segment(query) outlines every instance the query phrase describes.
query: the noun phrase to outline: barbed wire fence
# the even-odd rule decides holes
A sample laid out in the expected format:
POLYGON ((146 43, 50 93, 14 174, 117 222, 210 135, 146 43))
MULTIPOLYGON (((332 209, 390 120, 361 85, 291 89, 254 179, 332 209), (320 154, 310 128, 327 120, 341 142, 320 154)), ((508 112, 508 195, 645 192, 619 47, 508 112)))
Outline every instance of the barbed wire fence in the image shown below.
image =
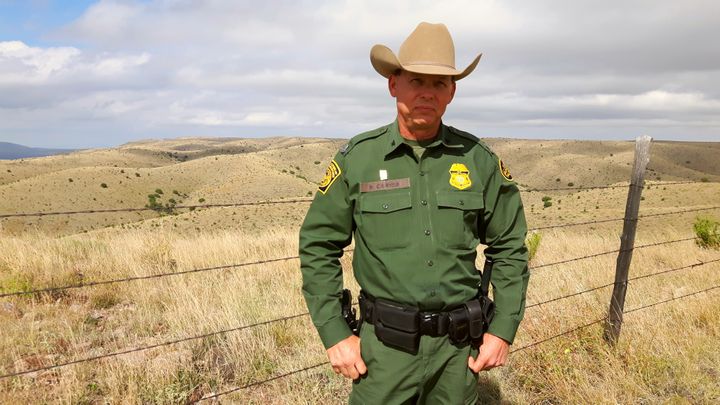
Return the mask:
MULTIPOLYGON (((235 333, 266 325, 307 317, 309 313, 305 312, 215 331, 168 340, 158 343, 124 349, 100 355, 86 357, 39 367, 16 371, 0 375, 0 381, 30 375, 41 372, 121 356, 128 354, 224 334, 235 333)), ((229 271, 246 267, 299 259, 297 255, 240 263, 139 276, 83 282, 72 284, 0 293, 0 298, 8 298, 31 295, 39 295, 72 289, 89 288, 98 286, 189 275, 217 271, 229 271)), ((720 257, 676 267, 592 287, 584 290, 538 302, 528 304, 525 308, 529 309, 579 296, 610 287, 624 286, 633 281, 696 268, 719 262, 720 257)), ((696 240, 695 235, 683 238, 670 240, 600 252, 553 262, 540 264, 530 267, 531 274, 541 269, 617 253, 621 254, 641 249, 692 241, 696 240)), ((204 396, 197 401, 205 401, 321 367, 329 363, 322 362, 204 396)), ((139 208, 105 209, 49 212, 32 212, 8 214, 0 214, 0 219, 22 217, 72 215, 142 211, 150 211, 154 208, 139 208)), ((603 324, 607 328, 610 322, 606 316, 569 329, 551 336, 512 349, 511 353, 529 349, 560 337, 569 335, 592 326, 603 324)), ((237 203, 176 206, 176 209, 217 208, 275 204, 293 204, 309 202, 313 199, 296 199, 237 203)), ((676 300, 693 297, 720 289, 720 284, 683 295, 645 304, 629 310, 622 309, 621 314, 628 314, 647 309, 676 300)), ((624 188, 640 190, 644 187, 636 185, 632 184, 588 187, 572 187, 527 189, 521 191, 527 193, 538 192, 624 188)), ((719 205, 639 215, 629 219, 636 222, 640 219, 675 215, 720 209, 719 205)), ((530 231, 535 231, 629 220, 627 215, 622 218, 612 218, 572 223, 557 224, 531 228, 530 231)), ((697 182, 684 181, 652 184, 658 186, 692 184, 697 182)))

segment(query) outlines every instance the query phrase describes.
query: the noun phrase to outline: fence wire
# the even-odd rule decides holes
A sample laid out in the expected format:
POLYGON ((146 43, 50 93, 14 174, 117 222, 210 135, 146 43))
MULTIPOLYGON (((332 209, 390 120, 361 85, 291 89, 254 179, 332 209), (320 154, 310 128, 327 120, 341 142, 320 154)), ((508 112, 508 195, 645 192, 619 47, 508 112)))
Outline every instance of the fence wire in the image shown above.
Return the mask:
MULTIPOLYGON (((0 219, 18 217, 40 217, 47 216, 70 215, 86 214, 107 213, 130 212, 153 211, 159 212, 167 208, 163 207, 155 208, 145 207, 139 208, 96 209, 69 211, 30 212, 26 213, 0 214, 0 219)), ((178 205, 171 207, 167 209, 184 209, 215 208, 238 207, 250 206, 280 204, 286 204, 311 202, 313 198, 300 198, 288 200, 275 200, 240 203, 227 203, 209 204, 187 205, 178 205)))
MULTIPOLYGON (((560 224, 537 227, 528 229, 528 232, 550 229, 567 227, 585 225, 589 225, 601 223, 625 221, 624 216, 619 218, 612 218, 590 221, 571 223, 560 224)), ((655 217, 694 212, 704 211, 709 210, 720 209, 720 206, 711 206, 711 207, 672 211, 668 212, 642 215, 638 215, 637 219, 655 217)))
MULTIPOLYGON (((193 269, 177 272, 169 272, 150 275, 129 277, 90 282, 82 282, 70 285, 4 293, 0 294, 0 298, 2 298, 25 295, 32 295, 44 293, 50 293, 73 289, 135 281, 161 278, 186 274, 198 273, 228 269, 289 260, 299 259, 299 256, 290 256, 286 257, 244 263, 193 269)), ((620 249, 603 252, 535 266, 529 269, 533 271, 537 269, 578 261, 601 256, 620 252, 620 249)), ((634 249, 638 249, 666 244, 681 242, 695 239, 695 236, 690 238, 661 242, 652 244, 635 246, 634 249)), ((345 249, 343 253, 352 253, 352 249, 345 249)))
MULTIPOLYGON (((210 395, 199 399, 198 402, 216 398, 225 395, 255 386, 303 372, 325 365, 331 364, 328 361, 285 373, 277 376, 262 380, 255 381, 255 382, 210 395)), ((529 349, 555 339, 590 327, 591 326, 605 322, 607 318, 601 318, 554 335, 525 345, 512 350, 508 353, 514 353, 529 349)), ((655 306, 672 301, 696 295, 720 288, 720 284, 710 288, 698 291, 688 294, 670 299, 654 303, 623 312, 627 314, 655 306)))
POLYGON ((80 288, 89 287, 135 281, 153 279, 196 273, 229 269, 289 260, 298 259, 298 256, 290 256, 286 257, 270 259, 252 262, 226 265, 220 266, 192 269, 183 271, 153 274, 152 275, 138 276, 89 282, 84 283, 82 282, 74 284, 56 287, 51 287, 39 289, 23 291, 18 291, 0 294, 0 298, 24 295, 31 295, 43 293, 50 293, 80 288))
MULTIPOLYGON (((592 292, 619 284, 623 284, 620 282, 613 282, 588 289, 567 295, 531 304, 526 306, 527 309, 558 301, 592 292)), ((693 264, 675 268, 653 273, 633 277, 628 279, 627 282, 638 280, 687 269, 694 268, 717 262, 720 262, 720 258, 708 261, 696 263, 693 264)))
POLYGON ((239 331, 259 326, 297 318, 309 315, 309 313, 298 314, 256 323, 223 330, 211 332, 199 335, 182 338, 151 345, 143 346, 100 355, 82 358, 62 363, 11 373, 0 375, 0 380, 8 378, 20 376, 67 366, 77 364, 138 352, 175 344, 209 337, 222 334, 239 331))
POLYGON ((630 251, 645 248, 669 244, 683 242, 697 239, 695 237, 686 238, 674 240, 634 246, 632 249, 623 249, 625 250, 617 249, 593 254, 549 263, 533 266, 529 270, 534 271, 537 269, 578 261, 610 254, 617 253, 624 251, 630 251))
MULTIPOLYGON (((629 184, 623 184, 621 185, 615 185, 593 186, 585 187, 581 186, 573 187, 540 188, 532 188, 520 189, 520 191, 528 193, 533 192, 567 191, 578 191, 598 189, 609 189, 626 188, 637 185, 629 184)), ((676 181, 678 182, 656 183, 649 183, 645 182, 641 187, 656 186, 678 185, 683 184, 707 184, 707 182, 687 181, 676 181)))
MULTIPOLYGON (((304 313, 297 314, 237 327, 168 341, 156 344, 138 347, 95 356, 87 357, 66 362, 8 374, 0 375, 0 380, 34 373, 86 362, 98 360, 151 349, 209 337, 217 335, 240 331, 246 329, 276 323, 302 317, 309 316, 309 311, 304 313)), ((720 259, 713 260, 702 262, 649 274, 634 277, 628 280, 629 281, 660 275, 688 268, 692 268, 720 261, 720 259)), ((579 295, 592 291, 614 285, 615 283, 605 285, 545 301, 529 305, 525 308, 530 308, 579 295)), ((546 339, 547 340, 570 333, 578 329, 582 329, 603 320, 595 321, 559 335, 546 339)), ((253 383, 246 386, 234 389, 227 392, 220 393, 215 395, 222 395, 255 385, 258 383, 253 383)), ((646 307, 640 307, 626 312, 633 312, 646 307)), ((323 364, 329 364, 326 362, 309 368, 318 367, 323 364)), ((522 350, 528 347, 522 347, 514 351, 522 350)), ((694 295, 707 290, 705 290, 688 295, 694 295)), ((355 302, 351 305, 356 306, 358 302, 355 302)), ((543 341, 534 343, 533 345, 541 343, 543 341)), ((672 301, 672 299, 660 303, 672 301)), ((287 375, 295 373, 292 372, 287 375)), ((278 377, 273 379, 282 378, 278 377)), ((273 380, 271 379, 264 382, 273 380)))

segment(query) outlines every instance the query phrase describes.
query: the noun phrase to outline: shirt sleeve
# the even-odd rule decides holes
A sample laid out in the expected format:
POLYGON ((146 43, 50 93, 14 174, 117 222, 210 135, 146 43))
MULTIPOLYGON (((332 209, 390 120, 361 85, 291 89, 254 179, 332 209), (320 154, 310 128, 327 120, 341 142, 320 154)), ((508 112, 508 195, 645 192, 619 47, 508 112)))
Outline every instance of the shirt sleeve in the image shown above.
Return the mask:
POLYGON ((339 260, 343 253, 343 249, 350 244, 353 230, 353 205, 349 198, 349 188, 345 177, 344 156, 339 152, 330 164, 303 222, 299 236, 299 254, 303 281, 302 290, 310 315, 325 348, 329 348, 353 334, 341 315, 341 300, 343 284, 342 268, 339 260))
POLYGON ((485 255, 494 261, 491 280, 495 305, 495 314, 487 332, 503 339, 512 344, 521 321, 524 315, 526 290, 529 282, 528 257, 525 241, 527 226, 519 190, 515 182, 506 178, 502 170, 506 170, 497 157, 485 188, 485 211, 482 219, 484 223, 479 223, 479 233, 482 243, 486 245, 485 255))

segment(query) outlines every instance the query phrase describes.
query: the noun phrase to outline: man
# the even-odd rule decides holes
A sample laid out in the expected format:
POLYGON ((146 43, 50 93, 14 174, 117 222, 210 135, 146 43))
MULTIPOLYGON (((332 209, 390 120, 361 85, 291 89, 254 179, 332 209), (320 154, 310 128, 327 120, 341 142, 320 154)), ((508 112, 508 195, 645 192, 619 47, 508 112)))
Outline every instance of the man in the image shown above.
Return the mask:
POLYGON ((388 79, 389 92, 396 100, 397 118, 394 123, 356 136, 334 156, 300 230, 300 251, 304 297, 334 371, 354 380, 350 402, 358 404, 403 404, 407 403, 452 404, 476 403, 477 372, 504 365, 524 311, 528 279, 525 218, 517 186, 500 159, 476 137, 443 124, 441 118, 455 94, 456 82, 471 73, 481 58, 479 54, 465 70, 455 70, 454 45, 445 25, 421 23, 402 45, 397 56, 388 48, 379 44, 371 49, 371 62, 376 71, 388 79), (462 332, 472 325, 453 314, 460 313, 467 318, 477 298, 481 276, 475 267, 477 244, 487 244, 485 255, 493 260, 492 279, 495 314, 478 350, 462 332), (342 270, 338 259, 354 237, 353 273, 362 289, 361 313, 364 317, 359 336, 354 336, 341 314, 342 270))

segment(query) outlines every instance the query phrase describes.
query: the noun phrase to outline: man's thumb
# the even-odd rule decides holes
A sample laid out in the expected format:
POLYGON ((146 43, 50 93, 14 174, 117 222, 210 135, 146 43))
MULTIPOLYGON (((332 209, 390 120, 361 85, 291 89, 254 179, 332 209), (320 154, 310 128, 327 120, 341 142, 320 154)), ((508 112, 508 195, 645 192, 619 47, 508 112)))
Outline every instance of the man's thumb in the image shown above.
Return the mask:
POLYGON ((358 372, 362 375, 366 373, 367 372, 367 368, 366 365, 362 359, 355 364, 355 366, 358 372))

